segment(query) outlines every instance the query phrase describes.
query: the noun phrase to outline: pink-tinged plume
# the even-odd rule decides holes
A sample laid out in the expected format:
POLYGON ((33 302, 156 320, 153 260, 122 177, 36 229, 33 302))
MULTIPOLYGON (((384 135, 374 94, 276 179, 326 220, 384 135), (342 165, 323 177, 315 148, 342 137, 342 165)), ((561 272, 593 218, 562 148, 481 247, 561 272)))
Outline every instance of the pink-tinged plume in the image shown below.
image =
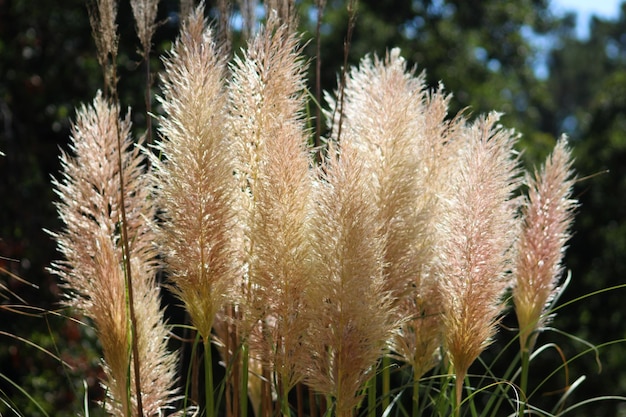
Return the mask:
POLYGON ((130 136, 130 123, 127 119, 119 120, 119 107, 106 101, 99 93, 91 106, 83 106, 78 110, 76 122, 72 129, 71 150, 75 156, 61 154, 62 178, 52 182, 61 201, 56 205, 66 230, 53 234, 65 259, 52 265, 52 270, 64 280, 67 305, 77 308, 94 322, 103 351, 107 393, 106 410, 113 415, 137 415, 135 384, 131 382, 130 373, 131 356, 130 343, 131 337, 137 338, 143 411, 148 416, 160 415, 171 403, 174 390, 176 360, 167 350, 168 330, 163 321, 158 288, 155 284, 156 252, 153 243, 155 239, 151 222, 155 212, 150 195, 150 188, 144 172, 145 160, 130 136), (137 321, 136 334, 131 333, 124 265, 125 259, 130 261, 137 321), (125 255, 122 248, 121 221, 120 174, 123 180, 129 254, 125 255), (121 153, 123 173, 120 173, 118 162, 118 135, 122 146, 121 153))
POLYGON ((213 322, 218 312, 232 297, 241 273, 238 254, 239 238, 235 199, 236 182, 234 176, 233 152, 226 130, 226 95, 224 90, 225 60, 203 18, 203 9, 201 5, 192 16, 184 22, 181 34, 169 56, 164 60, 165 70, 161 103, 166 114, 160 120, 161 138, 156 145, 162 156, 162 160, 154 160, 156 192, 156 199, 162 210, 162 219, 159 240, 175 292, 184 303, 193 324, 205 341, 210 341, 213 322))
POLYGON ((527 180, 529 187, 528 196, 522 209, 523 219, 522 234, 517 246, 517 256, 515 268, 516 281, 513 296, 520 332, 520 347, 531 351, 534 343, 534 332, 542 327, 549 318, 547 310, 552 299, 558 291, 558 283, 563 271, 562 261, 565 250, 565 244, 570 236, 569 232, 576 203, 571 197, 574 181, 571 155, 565 139, 560 139, 540 171, 528 176, 527 180))
POLYGON ((455 162, 448 164, 449 172, 448 176, 449 188, 444 194, 443 209, 440 227, 442 245, 438 252, 439 259, 438 264, 444 311, 444 343, 457 378, 457 406, 460 402, 462 385, 469 367, 490 342, 503 308, 503 296, 511 284, 512 251, 518 228, 517 212, 518 204, 512 194, 518 186, 518 164, 513 149, 516 135, 495 125, 498 119, 495 113, 469 126, 459 126, 454 142, 449 144, 455 162))

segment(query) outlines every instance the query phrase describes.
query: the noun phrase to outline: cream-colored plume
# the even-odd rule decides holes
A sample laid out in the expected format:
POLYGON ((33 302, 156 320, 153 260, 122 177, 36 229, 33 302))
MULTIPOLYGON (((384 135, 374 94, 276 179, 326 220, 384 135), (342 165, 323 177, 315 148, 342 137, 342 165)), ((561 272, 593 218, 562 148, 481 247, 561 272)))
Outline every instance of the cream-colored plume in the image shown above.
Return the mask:
POLYGON ((242 300, 243 320, 240 324, 244 337, 249 334, 250 356, 262 362, 266 369, 273 368, 280 395, 284 396, 293 385, 303 377, 298 368, 301 354, 300 339, 306 330, 306 324, 301 317, 306 289, 311 278, 310 219, 312 177, 303 116, 304 102, 305 66, 298 44, 298 38, 289 32, 286 25, 281 25, 276 15, 272 15, 267 24, 248 44, 248 48, 235 61, 232 69, 233 79, 230 85, 231 131, 237 145, 238 166, 236 172, 241 182, 242 202, 246 219, 246 285, 242 300))
POLYGON ((149 186, 143 171, 144 159, 130 137, 130 123, 127 119, 119 120, 119 107, 109 103, 98 94, 92 105, 80 107, 72 132, 71 145, 72 156, 64 153, 61 158, 62 179, 52 181, 60 200, 56 207, 65 226, 65 231, 53 234, 65 259, 52 265, 52 270, 63 278, 66 291, 66 304, 79 309, 94 322, 104 352, 104 366, 107 376, 106 386, 109 397, 105 407, 110 414, 127 416, 132 407, 132 415, 136 415, 135 386, 130 379, 131 337, 137 338, 143 409, 144 415, 157 416, 173 401, 176 360, 167 350, 168 330, 164 324, 157 287, 154 280, 157 265, 151 221, 155 212, 149 194, 149 186), (118 163, 118 134, 122 144, 121 152, 129 255, 125 256, 122 248, 120 192, 120 173, 118 163), (136 334, 131 334, 124 265, 124 259, 130 259, 137 323, 136 334))
POLYGON ((385 244, 384 253, 385 289, 393 295, 392 300, 404 320, 393 345, 397 354, 414 367, 419 376, 434 364, 433 359, 440 342, 440 311, 434 277, 427 274, 432 260, 433 234, 432 226, 438 189, 437 176, 442 148, 446 139, 444 122, 448 99, 438 91, 431 94, 427 91, 423 75, 416 77, 413 71, 408 71, 398 49, 392 49, 384 60, 364 58, 359 67, 350 71, 344 92, 343 115, 334 114, 336 125, 342 117, 344 135, 340 139, 343 144, 349 143, 356 148, 366 167, 364 175, 374 186, 376 203, 385 244))
POLYGON ((462 126, 456 132, 455 141, 448 145, 453 153, 453 163, 447 164, 449 170, 446 176, 449 187, 444 195, 439 231, 442 241, 437 250, 438 260, 435 266, 438 270, 444 310, 444 342, 457 377, 457 406, 460 402, 461 390, 468 368, 489 343, 496 330, 496 324, 504 306, 503 299, 504 293, 511 285, 512 250, 519 228, 516 216, 518 202, 513 197, 513 193, 519 185, 518 162, 513 150, 516 135, 496 125, 498 115, 492 114, 468 126, 462 126))
POLYGON ((192 16, 184 22, 181 33, 170 54, 164 61, 163 96, 159 99, 166 114, 160 120, 161 138, 155 146, 163 159, 153 161, 155 172, 156 198, 162 213, 159 241, 167 265, 174 291, 184 303, 193 324, 205 340, 210 340, 213 323, 217 313, 227 302, 232 301, 234 290, 239 283, 241 270, 239 253, 240 237, 234 193, 236 188, 233 159, 233 149, 227 134, 226 95, 224 91, 225 61, 203 17, 203 9, 201 5, 192 16))

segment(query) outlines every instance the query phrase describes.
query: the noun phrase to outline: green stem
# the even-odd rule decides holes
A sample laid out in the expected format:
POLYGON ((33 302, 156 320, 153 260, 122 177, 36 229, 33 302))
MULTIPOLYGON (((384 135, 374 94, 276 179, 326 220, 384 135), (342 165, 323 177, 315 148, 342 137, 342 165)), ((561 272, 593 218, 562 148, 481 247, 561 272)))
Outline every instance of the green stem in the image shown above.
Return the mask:
POLYGON ((382 359, 382 409, 384 413, 390 405, 390 390, 391 386, 390 379, 391 360, 388 355, 384 355, 382 359))
POLYGON ((146 89, 145 93, 146 121, 146 145, 149 147, 152 143, 152 123, 151 114, 152 110, 151 101, 151 79, 150 62, 149 51, 145 51, 145 65, 146 89))
POLYGON ((454 417, 460 417, 461 413, 462 392, 464 384, 465 371, 462 373, 456 373, 455 390, 455 402, 453 412, 454 417))
POLYGON ((412 397, 412 417, 418 417, 419 415, 419 385, 420 379, 418 375, 414 372, 413 371, 413 375, 412 390, 413 388, 412 397))
POLYGON ((377 389, 376 384, 376 375, 374 374, 369 381, 368 386, 368 396, 367 394, 368 402, 368 417, 376 417, 376 393, 377 389))
POLYGON ((280 378, 282 379, 280 383, 282 390, 282 395, 281 393, 282 398, 280 399, 282 416, 285 417, 290 417, 289 396, 289 387, 284 382, 286 379, 282 377, 280 378))
MULTIPOLYGON (((143 410, 141 386, 139 348, 139 334, 137 330, 137 322, 134 304, 134 298, 133 283, 131 271, 131 257, 129 241, 125 202, 125 194, 124 171, 122 150, 123 140, 120 133, 119 116, 115 118, 116 123, 117 137, 117 156, 120 193, 120 198, 119 202, 120 206, 121 222, 120 228, 121 232, 121 239, 126 295, 127 310, 130 318, 130 342, 132 354, 132 362, 135 379, 135 386, 138 416, 143 417, 143 410)), ((118 103, 117 95, 114 103, 118 103)))
POLYGON ((239 408, 241 417, 247 417, 248 407, 248 376, 249 354, 247 345, 244 343, 241 347, 241 367, 240 392, 239 396, 240 406, 239 408))
POLYGON ((196 331, 196 333, 192 347, 189 366, 187 373, 187 376, 185 386, 183 406, 183 410, 187 410, 187 404, 190 394, 189 394, 192 378, 192 374, 194 358, 196 357, 196 353, 197 347, 199 343, 199 335, 196 331))
POLYGON ((520 410, 519 415, 523 416, 525 411, 527 399, 526 395, 528 383, 528 379, 530 356, 530 351, 527 346, 524 346, 520 352, 521 356, 521 378, 520 382, 521 396, 520 410))
POLYGON ((207 337, 203 337, 204 349, 204 353, 205 383, 205 398, 206 416, 211 417, 215 416, 214 395, 213 370, 212 357, 210 335, 207 337))

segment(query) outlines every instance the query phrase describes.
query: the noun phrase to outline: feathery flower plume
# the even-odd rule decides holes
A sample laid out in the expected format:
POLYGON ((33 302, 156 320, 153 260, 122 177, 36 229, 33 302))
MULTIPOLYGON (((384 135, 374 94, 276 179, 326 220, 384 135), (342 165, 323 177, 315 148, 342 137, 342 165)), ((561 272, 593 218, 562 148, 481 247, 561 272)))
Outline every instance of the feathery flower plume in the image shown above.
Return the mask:
POLYGON ((241 238, 235 197, 236 183, 234 175, 233 150, 226 131, 226 95, 224 91, 225 59, 204 19, 204 2, 183 23, 181 33, 168 57, 164 59, 163 94, 159 99, 166 114, 160 118, 160 131, 162 135, 155 148, 163 155, 163 161, 154 158, 156 197, 163 214, 159 237, 162 252, 167 264, 174 293, 182 300, 193 324, 202 338, 204 349, 204 382, 207 416, 215 414, 212 350, 212 328, 218 312, 233 299, 235 288, 239 285, 241 270, 239 247, 241 238))
POLYGON ((545 313, 550 302, 558 291, 557 285, 563 270, 562 262, 571 224, 576 203, 571 197, 574 180, 571 155, 566 141, 563 137, 557 143, 553 151, 540 171, 528 176, 527 180, 529 187, 528 197, 522 206, 523 222, 522 233, 517 245, 517 253, 515 269, 516 283, 513 293, 513 298, 520 331, 520 344, 522 349, 532 350, 535 332, 550 318, 545 313))
POLYGON ((87 4, 93 37, 96 43, 98 61, 103 71, 104 77, 105 93, 109 94, 115 91, 117 83, 116 68, 116 61, 118 49, 119 38, 117 32, 117 25, 115 21, 117 14, 117 0, 89 0, 87 4))
MULTIPOLYGON (((437 159, 446 138, 443 133, 448 99, 437 92, 430 94, 426 90, 424 74, 416 77, 413 71, 407 71, 406 62, 400 55, 399 49, 395 48, 389 52, 384 60, 364 58, 359 67, 351 70, 344 89, 343 115, 335 114, 335 118, 343 117, 343 131, 347 133, 341 138, 343 145, 351 141, 367 166, 367 174, 375 186, 375 199, 385 240, 384 257, 385 290, 392 294, 392 301, 403 321, 392 341, 393 353, 413 367, 415 385, 423 374, 436 364, 441 332, 441 308, 435 278, 427 273, 433 254, 432 217, 435 203, 437 159)), ((417 386, 414 395, 417 402, 417 386)))
POLYGON ((343 417, 351 416, 360 400, 360 392, 375 368, 398 324, 397 314, 393 308, 390 294, 385 288, 383 264, 385 243, 382 234, 374 186, 368 178, 367 168, 355 147, 345 144, 337 156, 334 146, 331 145, 323 176, 319 182, 315 200, 313 252, 316 258, 308 304, 309 331, 304 344, 309 356, 305 363, 307 367, 307 384, 317 391, 333 398, 336 415, 343 417))
POLYGON ((493 114, 461 129, 455 143, 449 145, 456 154, 456 164, 451 164, 448 176, 449 188, 445 194, 444 209, 439 227, 441 235, 446 237, 438 251, 438 264, 444 311, 443 319, 445 344, 456 375, 457 408, 460 404, 461 391, 468 368, 489 343, 496 330, 496 324, 503 308, 503 294, 510 285, 511 254, 519 224, 516 218, 517 201, 511 197, 519 184, 517 159, 514 155, 513 147, 516 137, 513 133, 495 125, 499 116, 493 114))
POLYGON ((272 14, 266 26, 249 43, 242 56, 236 58, 232 70, 233 78, 230 85, 231 129, 239 148, 239 166, 237 172, 241 179, 246 217, 247 275, 247 294, 244 302, 246 311, 242 322, 244 336, 251 331, 261 332, 249 339, 251 356, 256 355, 267 369, 273 367, 280 398, 286 403, 288 391, 303 377, 298 368, 301 352, 300 339, 307 325, 300 317, 305 293, 311 273, 310 248, 310 195, 313 181, 303 118, 305 75, 305 67, 296 36, 288 32, 288 27, 278 21, 276 14, 272 14))
POLYGON ((152 75, 150 71, 150 52, 152 48, 152 38, 157 26, 156 19, 159 0, 131 0, 131 6, 135 22, 136 30, 142 46, 140 52, 143 58, 145 69, 146 85, 144 95, 147 125, 146 128, 146 138, 147 146, 150 146, 152 142, 152 119, 150 115, 152 111, 152 93, 151 89, 152 81, 152 75))
POLYGON ((130 123, 127 119, 119 120, 119 108, 107 102, 99 92, 91 106, 80 108, 73 128, 71 149, 75 157, 62 153, 61 160, 63 171, 61 180, 52 180, 60 201, 56 206, 66 229, 62 232, 52 233, 65 260, 53 264, 51 270, 62 278, 67 292, 66 304, 79 309, 94 322, 103 348, 104 366, 107 377, 106 386, 110 401, 106 402, 107 411, 113 415, 137 415, 135 399, 135 385, 129 380, 131 359, 130 338, 137 338, 143 409, 144 415, 155 416, 168 407, 172 400, 176 360, 167 350, 167 329, 164 324, 157 288, 154 279, 157 266, 156 253, 153 247, 154 236, 150 222, 154 215, 154 208, 149 197, 149 188, 143 172, 144 159, 130 137, 130 123), (123 254, 120 231, 121 213, 119 189, 118 136, 122 138, 122 159, 129 252, 128 257, 123 254), (135 335, 131 334, 124 274, 124 258, 131 262, 138 324, 135 335))
POLYGON ((384 61, 367 57, 362 60, 359 68, 353 68, 346 81, 343 111, 343 131, 349 133, 341 138, 342 143, 353 143, 367 167, 366 175, 370 176, 375 188, 375 201, 379 209, 383 232, 386 236, 385 247, 385 264, 386 286, 398 301, 408 294, 415 285, 419 286, 419 273, 426 260, 426 248, 430 246, 427 239, 426 228, 429 219, 426 210, 429 198, 424 185, 432 167, 422 163, 431 147, 440 138, 424 138, 421 133, 425 120, 426 94, 423 75, 418 78, 406 71, 406 65, 397 48, 390 52, 384 61))
POLYGON ((240 272, 236 247, 238 239, 234 192, 236 185, 233 174, 232 149, 226 135, 226 96, 223 90, 225 63, 223 56, 215 44, 212 33, 203 18, 202 4, 184 23, 179 39, 175 43, 169 57, 164 60, 163 96, 159 98, 166 115, 160 118, 160 131, 162 135, 154 147, 164 155, 162 160, 154 160, 157 201, 163 213, 159 239, 175 292, 184 303, 194 325, 204 340, 210 340, 212 327, 216 314, 232 297, 240 272))
POLYGON ((151 50, 151 45, 152 37, 157 26, 156 18, 159 0, 131 0, 131 5, 137 32, 142 48, 141 52, 146 60, 151 50))
MULTIPOLYGON (((417 410, 419 378, 437 363, 441 341, 441 305, 436 279, 427 273, 432 259, 432 216, 434 212, 438 159, 446 140, 444 119, 447 113, 448 98, 439 91, 429 93, 426 88, 423 74, 416 78, 414 70, 408 71, 399 49, 395 48, 390 51, 384 60, 364 58, 359 67, 351 69, 344 91, 343 115, 334 114, 335 118, 343 117, 343 131, 347 133, 341 139, 344 144, 349 141, 360 151, 360 157, 367 165, 364 175, 374 184, 380 220, 385 238, 384 265, 385 289, 392 294, 392 302, 402 320, 391 342, 393 354, 413 367, 414 398, 414 410, 417 410)), ((389 374, 383 368, 383 391, 389 374)), ((389 404, 383 399, 383 409, 389 404)))

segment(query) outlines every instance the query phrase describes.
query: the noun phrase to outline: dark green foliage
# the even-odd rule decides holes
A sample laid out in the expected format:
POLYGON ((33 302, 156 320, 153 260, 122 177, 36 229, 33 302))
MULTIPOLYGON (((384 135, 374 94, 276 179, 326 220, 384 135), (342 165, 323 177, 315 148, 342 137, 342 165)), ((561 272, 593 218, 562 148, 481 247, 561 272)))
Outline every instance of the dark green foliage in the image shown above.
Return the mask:
MULTIPOLYGON (((626 157, 626 76, 626 37, 624 33, 626 10, 622 4, 621 14, 616 22, 593 18, 589 40, 566 38, 562 41, 565 48, 552 52, 550 64, 551 73, 550 86, 557 92, 555 96, 561 128, 572 135, 577 167, 580 177, 590 176, 578 184, 577 195, 581 204, 574 229, 574 234, 566 261, 573 274, 573 284, 566 294, 567 300, 604 288, 623 284, 626 271, 624 256, 626 251, 626 168, 623 161, 626 157)), ((626 289, 622 288, 578 303, 562 311, 555 324, 596 344, 626 337, 626 313, 622 302, 626 289)), ((626 392, 622 343, 607 348, 601 353, 602 373, 590 361, 580 364, 590 378, 587 388, 588 395, 626 392)), ((614 415, 615 409, 600 404, 594 411, 598 415, 614 415)))

